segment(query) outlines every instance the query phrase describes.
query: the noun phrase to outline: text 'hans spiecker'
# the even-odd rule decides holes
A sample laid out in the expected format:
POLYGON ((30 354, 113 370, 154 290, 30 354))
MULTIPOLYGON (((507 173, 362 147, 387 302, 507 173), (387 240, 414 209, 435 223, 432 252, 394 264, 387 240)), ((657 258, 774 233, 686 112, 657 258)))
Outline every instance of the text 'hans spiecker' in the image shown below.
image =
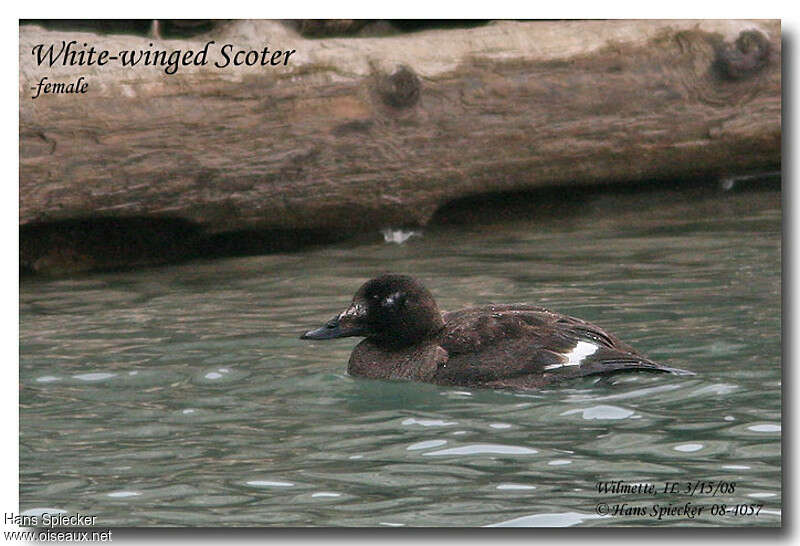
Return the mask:
POLYGON ((4 515, 4 523, 7 525, 16 525, 24 527, 47 527, 51 528, 62 527, 91 527, 96 525, 97 516, 80 513, 72 514, 43 512, 39 514, 18 514, 11 512, 6 512, 4 515))

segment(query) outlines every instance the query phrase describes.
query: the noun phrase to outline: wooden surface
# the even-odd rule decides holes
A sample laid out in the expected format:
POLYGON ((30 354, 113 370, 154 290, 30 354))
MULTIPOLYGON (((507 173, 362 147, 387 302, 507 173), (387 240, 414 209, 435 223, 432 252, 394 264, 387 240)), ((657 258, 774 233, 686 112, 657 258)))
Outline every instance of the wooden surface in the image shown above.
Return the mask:
POLYGON ((781 167, 781 38, 779 21, 626 21, 500 22, 473 29, 428 31, 380 38, 305 39, 275 21, 238 21, 189 40, 161 40, 155 45, 169 49, 198 49, 209 39, 246 48, 296 49, 288 67, 228 69, 183 66, 173 76, 151 67, 37 67, 30 52, 34 44, 73 39, 111 50, 145 48, 154 40, 132 36, 105 36, 47 31, 35 26, 20 26, 20 225, 81 218, 154 217, 190 221, 203 233, 272 229, 360 230, 423 223, 444 203, 467 195, 547 186, 699 176, 718 176, 781 167), (88 94, 30 98, 31 88, 43 75, 56 82, 87 78, 88 94))

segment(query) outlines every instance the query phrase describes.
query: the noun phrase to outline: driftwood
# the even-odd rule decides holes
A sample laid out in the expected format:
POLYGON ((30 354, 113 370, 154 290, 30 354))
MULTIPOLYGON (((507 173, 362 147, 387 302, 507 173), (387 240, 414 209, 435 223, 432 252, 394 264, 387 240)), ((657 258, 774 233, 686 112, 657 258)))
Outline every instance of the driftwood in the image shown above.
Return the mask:
MULTIPOLYGON (((236 21, 189 40, 157 40, 155 47, 170 50, 200 49, 209 40, 243 49, 297 50, 285 66, 225 68, 186 65, 170 76, 155 67, 37 66, 32 47, 72 39, 107 50, 148 49, 154 39, 47 31, 37 26, 20 27, 20 222, 24 233, 40 233, 50 223, 78 219, 151 218, 188 223, 204 235, 246 230, 313 230, 345 233, 390 226, 424 224, 439 206, 459 197, 545 186, 725 175, 781 167, 781 38, 779 21, 670 21, 499 22, 473 29, 429 31, 381 38, 307 39, 272 21, 236 21), (88 84, 87 94, 48 95, 30 99, 40 78, 71 83, 82 75, 88 84)), ((43 251, 21 240, 23 261, 33 269, 47 269, 47 260, 36 265, 43 251)))

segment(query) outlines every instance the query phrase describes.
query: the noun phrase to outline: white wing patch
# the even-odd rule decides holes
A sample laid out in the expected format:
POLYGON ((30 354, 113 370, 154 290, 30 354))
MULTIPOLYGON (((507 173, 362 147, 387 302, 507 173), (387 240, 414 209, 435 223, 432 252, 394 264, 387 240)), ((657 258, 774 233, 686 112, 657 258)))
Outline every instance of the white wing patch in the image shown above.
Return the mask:
POLYGON ((570 352, 563 355, 568 359, 564 363, 549 365, 544 367, 545 370, 555 369, 570 366, 580 366, 583 360, 587 357, 595 353, 599 348, 596 344, 583 341, 579 341, 576 345, 570 352))

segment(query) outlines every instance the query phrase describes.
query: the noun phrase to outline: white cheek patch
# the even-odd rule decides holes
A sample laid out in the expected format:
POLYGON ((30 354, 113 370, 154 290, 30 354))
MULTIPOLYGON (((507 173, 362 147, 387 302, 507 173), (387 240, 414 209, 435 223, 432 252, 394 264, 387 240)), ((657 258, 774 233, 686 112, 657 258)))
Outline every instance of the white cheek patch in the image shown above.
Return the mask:
POLYGON ((576 345, 570 352, 563 355, 567 360, 566 362, 558 364, 549 365, 544 367, 545 370, 555 369, 570 366, 579 366, 585 358, 595 353, 600 348, 596 345, 588 342, 579 341, 576 345))
POLYGON ((400 296, 400 292, 395 292, 390 295, 383 300, 382 305, 388 307, 393 306, 400 296))
POLYGON ((354 317, 360 316, 364 314, 364 309, 362 305, 358 304, 351 306, 339 315, 339 320, 347 317, 354 317))

